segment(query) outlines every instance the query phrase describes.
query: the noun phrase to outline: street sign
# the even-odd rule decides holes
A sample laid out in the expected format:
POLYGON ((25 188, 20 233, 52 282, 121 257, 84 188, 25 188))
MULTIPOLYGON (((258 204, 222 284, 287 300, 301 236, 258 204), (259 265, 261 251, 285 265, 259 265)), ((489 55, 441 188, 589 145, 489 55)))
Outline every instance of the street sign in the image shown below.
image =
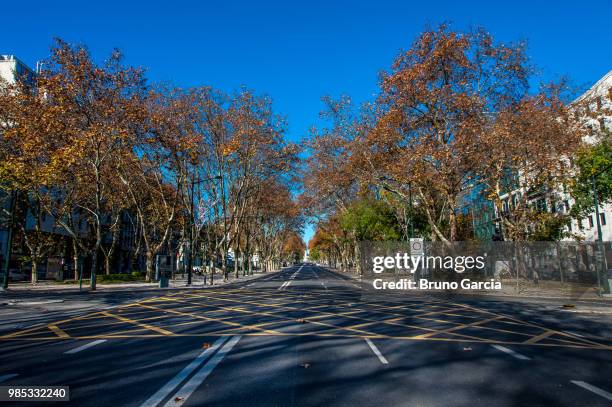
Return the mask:
POLYGON ((423 238, 410 238, 410 254, 413 255, 423 255, 424 253, 424 242, 423 238))

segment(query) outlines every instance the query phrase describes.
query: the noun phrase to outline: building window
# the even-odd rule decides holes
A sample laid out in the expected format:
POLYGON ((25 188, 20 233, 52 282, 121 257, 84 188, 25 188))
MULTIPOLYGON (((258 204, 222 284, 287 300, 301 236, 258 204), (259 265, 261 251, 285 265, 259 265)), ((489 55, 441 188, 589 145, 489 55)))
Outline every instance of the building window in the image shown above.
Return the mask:
POLYGON ((592 228, 594 226, 593 217, 594 216, 590 216, 588 217, 589 227, 592 228))
POLYGON ((539 212, 547 212, 547 209, 546 200, 542 198, 543 199, 538 199, 536 202, 536 210, 539 212))
POLYGON ((605 213, 600 213, 600 221, 601 225, 606 225, 606 222, 605 213))

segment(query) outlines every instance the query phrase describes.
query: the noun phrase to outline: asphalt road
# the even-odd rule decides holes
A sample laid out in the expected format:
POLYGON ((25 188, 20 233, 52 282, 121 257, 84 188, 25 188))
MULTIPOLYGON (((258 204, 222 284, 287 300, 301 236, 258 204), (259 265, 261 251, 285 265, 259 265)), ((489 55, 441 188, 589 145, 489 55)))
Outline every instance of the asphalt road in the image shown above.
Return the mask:
MULTIPOLYGON (((57 309, 49 315, 13 318, 8 325, 0 326, 0 386, 69 386, 71 402, 62 404, 83 406, 437 406, 612 406, 612 344, 609 317, 578 315, 549 309, 533 301, 527 303, 464 297, 460 299, 409 293, 373 293, 365 284, 317 266, 307 264, 288 268, 252 281, 219 288, 142 293, 136 295, 108 293, 98 309, 57 309)), ((45 405, 38 402, 21 402, 3 405, 45 405)))

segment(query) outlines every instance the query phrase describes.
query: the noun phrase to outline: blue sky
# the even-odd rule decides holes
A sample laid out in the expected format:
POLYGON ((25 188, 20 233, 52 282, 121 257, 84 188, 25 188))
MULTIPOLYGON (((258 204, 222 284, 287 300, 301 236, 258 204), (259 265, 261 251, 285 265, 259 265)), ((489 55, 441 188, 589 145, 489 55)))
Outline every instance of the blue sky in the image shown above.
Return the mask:
MULTIPOLYGON (((179 86, 210 85, 228 91, 244 85, 272 97, 277 111, 288 118, 290 139, 297 140, 304 136, 310 126, 317 123, 321 96, 348 94, 357 102, 368 100, 376 92, 378 72, 389 67, 398 50, 408 48, 416 35, 426 27, 449 21, 458 29, 483 25, 500 41, 528 40, 531 60, 542 69, 543 78, 549 79, 567 74, 576 85, 588 86, 612 69, 612 44, 610 32, 612 17, 612 0, 588 1, 515 1, 501 2, 437 1, 433 2, 387 1, 264 1, 250 2, 116 1, 85 2, 81 1, 12 2, 2 5, 2 34, 0 54, 14 54, 32 67, 37 60, 46 58, 53 37, 60 37, 69 42, 86 44, 96 58, 104 58, 115 46, 123 51, 129 64, 146 67, 150 80, 171 82, 179 86)), ((309 226, 306 241, 313 231, 309 226)))

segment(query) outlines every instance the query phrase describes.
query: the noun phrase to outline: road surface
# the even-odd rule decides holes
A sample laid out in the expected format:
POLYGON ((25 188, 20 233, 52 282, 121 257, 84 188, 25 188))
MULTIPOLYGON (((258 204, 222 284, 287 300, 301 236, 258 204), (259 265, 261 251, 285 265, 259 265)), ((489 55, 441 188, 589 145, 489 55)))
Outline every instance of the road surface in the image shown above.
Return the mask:
MULTIPOLYGON (((374 293, 367 286, 351 278, 311 264, 302 264, 247 282, 217 288, 141 293, 136 298, 121 293, 109 309, 58 312, 38 318, 34 326, 11 320, 10 329, 0 330, 0 386, 70 386, 70 405, 81 406, 533 406, 612 406, 612 353, 609 317, 577 315, 553 310, 534 303, 469 298, 455 299, 410 293, 374 293)), ((19 402, 12 405, 42 405, 38 403, 19 402)))

